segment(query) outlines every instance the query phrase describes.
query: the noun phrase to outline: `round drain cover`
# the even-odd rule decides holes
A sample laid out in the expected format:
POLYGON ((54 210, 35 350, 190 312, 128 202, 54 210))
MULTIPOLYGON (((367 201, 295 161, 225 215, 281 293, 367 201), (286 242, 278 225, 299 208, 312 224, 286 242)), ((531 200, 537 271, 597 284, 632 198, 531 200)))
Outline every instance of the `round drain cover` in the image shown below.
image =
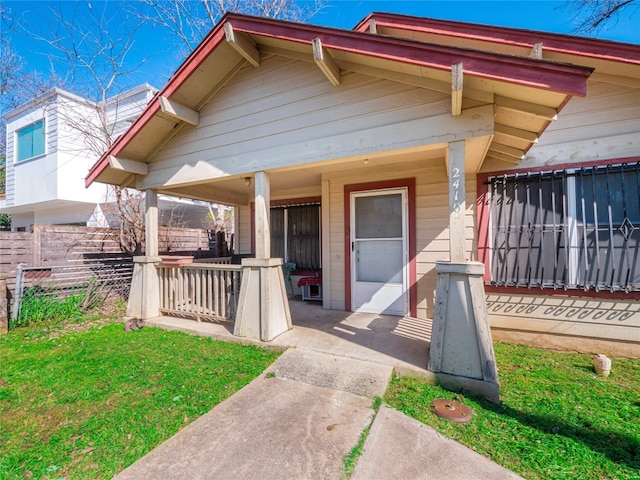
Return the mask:
POLYGON ((432 411, 439 417, 458 423, 465 423, 470 421, 472 416, 471 410, 466 406, 455 400, 449 399, 435 399, 430 405, 432 411))

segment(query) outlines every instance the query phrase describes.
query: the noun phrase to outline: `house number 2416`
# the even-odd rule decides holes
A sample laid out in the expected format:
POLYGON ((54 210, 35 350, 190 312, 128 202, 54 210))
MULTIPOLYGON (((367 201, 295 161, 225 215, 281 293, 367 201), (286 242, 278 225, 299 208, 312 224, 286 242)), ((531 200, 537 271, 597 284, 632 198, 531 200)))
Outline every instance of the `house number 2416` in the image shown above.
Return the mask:
POLYGON ((453 208, 454 212, 458 213, 461 209, 461 205, 459 201, 460 191, 460 169, 455 166, 452 170, 451 180, 451 184, 453 192, 453 201, 454 199, 453 208))

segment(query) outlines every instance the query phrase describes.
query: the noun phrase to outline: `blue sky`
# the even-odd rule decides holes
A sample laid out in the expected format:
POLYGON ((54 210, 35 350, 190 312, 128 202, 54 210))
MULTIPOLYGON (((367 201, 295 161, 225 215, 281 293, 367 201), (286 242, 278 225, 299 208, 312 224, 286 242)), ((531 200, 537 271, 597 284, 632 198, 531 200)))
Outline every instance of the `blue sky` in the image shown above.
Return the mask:
MULTIPOLYGON (((326 7, 308 23, 351 29, 361 20, 373 11, 389 12, 500 26, 506 26, 560 33, 571 33, 574 27, 571 22, 572 15, 569 10, 561 8, 563 1, 523 1, 511 0, 493 1, 471 0, 466 1, 446 0, 380 1, 358 0, 326 0, 326 7)), ((170 47, 164 32, 158 28, 142 25, 138 31, 133 49, 129 53, 127 59, 137 66, 144 60, 137 72, 127 77, 127 88, 146 81, 157 87, 162 87, 178 65, 179 55, 170 47)), ((40 29, 46 34, 51 31, 47 2, 34 0, 2 0, 2 6, 11 10, 21 27, 40 29)), ((611 22, 598 34, 598 38, 638 44, 640 40, 640 8, 636 5, 611 22)), ((40 71, 47 75, 52 69, 51 63, 47 55, 48 45, 21 34, 11 34, 12 47, 23 57, 26 69, 40 71)), ((77 3, 63 1, 58 3, 70 16, 77 3)), ((108 4, 110 9, 121 11, 125 4, 121 1, 112 1, 108 4)), ((64 62, 57 62, 53 67, 59 75, 63 76, 66 67, 64 62)), ((91 1, 95 11, 101 1, 91 1)))
MULTIPOLYGON (((571 11, 561 8, 565 1, 536 0, 532 1, 522 0, 468 0, 464 1, 454 0, 373 1, 361 0, 332 0, 324 11, 314 19, 319 24, 341 28, 351 28, 369 13, 374 11, 399 13, 443 19, 545 31, 559 33, 571 33, 574 27, 571 23, 571 11)), ((599 38, 631 43, 640 43, 640 12, 636 5, 634 14, 630 19, 627 13, 622 14, 617 22, 612 22, 607 28, 599 33, 599 38)))

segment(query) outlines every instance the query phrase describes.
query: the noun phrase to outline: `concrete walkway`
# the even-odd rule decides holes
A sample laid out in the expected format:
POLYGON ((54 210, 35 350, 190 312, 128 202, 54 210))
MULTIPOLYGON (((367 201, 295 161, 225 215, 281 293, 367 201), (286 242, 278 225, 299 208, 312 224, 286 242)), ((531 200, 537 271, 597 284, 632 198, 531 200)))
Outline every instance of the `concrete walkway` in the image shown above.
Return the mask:
POLYGON ((117 476, 117 480, 202 479, 342 479, 343 457, 357 444, 363 430, 370 424, 373 415, 372 404, 374 395, 383 395, 392 372, 392 367, 315 352, 292 349, 286 352, 261 376, 188 426, 117 476), (270 378, 269 372, 275 373, 275 378, 270 378))
MULTIPOLYGON (((372 407, 375 396, 383 396, 395 367, 424 370, 428 348, 422 327, 412 331, 408 326, 412 320, 387 317, 328 312, 314 306, 301 311, 307 315, 307 327, 295 315, 296 310, 305 306, 292 304, 295 328, 277 338, 276 347, 298 345, 285 351, 275 363, 251 383, 182 430, 117 476, 117 480, 206 479, 311 479, 344 479, 343 459, 357 444, 365 427, 372 426, 352 479, 358 480, 381 479, 514 479, 516 475, 465 447, 441 436, 430 428, 383 405, 376 416, 372 407)), ((228 326, 162 318, 150 322, 161 328, 176 329, 233 341, 228 326)))

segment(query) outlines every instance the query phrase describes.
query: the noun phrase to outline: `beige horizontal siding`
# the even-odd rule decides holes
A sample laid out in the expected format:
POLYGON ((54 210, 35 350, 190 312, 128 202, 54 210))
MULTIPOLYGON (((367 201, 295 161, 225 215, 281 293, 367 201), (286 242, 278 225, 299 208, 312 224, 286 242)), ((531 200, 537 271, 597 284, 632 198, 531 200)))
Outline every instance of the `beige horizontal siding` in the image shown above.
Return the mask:
POLYGON ((566 335, 604 340, 637 342, 638 356, 640 356, 640 303, 632 301, 551 297, 524 295, 515 292, 511 294, 487 294, 487 301, 490 323, 493 328, 558 335, 566 335))
POLYGON ((251 209, 247 206, 242 206, 237 208, 238 216, 238 238, 236 239, 237 247, 237 253, 246 254, 251 253, 251 209))
POLYGON ((640 155, 640 85, 636 88, 589 81, 586 98, 573 97, 559 114, 557 121, 552 123, 528 153, 523 164, 519 166, 500 165, 486 166, 482 170, 521 168, 525 166, 559 165, 575 162, 583 162, 640 155))
MULTIPOLYGON (((445 114, 450 108, 450 96, 439 93, 354 73, 344 73, 340 88, 333 87, 313 64, 292 61, 278 57, 264 59, 259 69, 244 69, 200 111, 200 122, 198 128, 185 128, 173 138, 153 160, 152 169, 159 173, 174 166, 215 159, 216 166, 225 172, 234 172, 240 160, 247 168, 259 167, 264 170, 277 165, 290 158, 294 163, 299 155, 320 160, 358 153, 362 147, 357 140, 380 127, 401 125, 435 115, 445 114), (353 135, 356 141, 345 144, 344 135, 353 135)), ((387 139, 369 138, 366 140, 385 143, 395 141, 393 135, 387 139)), ((429 136, 430 132, 424 130, 423 136, 429 136)))

